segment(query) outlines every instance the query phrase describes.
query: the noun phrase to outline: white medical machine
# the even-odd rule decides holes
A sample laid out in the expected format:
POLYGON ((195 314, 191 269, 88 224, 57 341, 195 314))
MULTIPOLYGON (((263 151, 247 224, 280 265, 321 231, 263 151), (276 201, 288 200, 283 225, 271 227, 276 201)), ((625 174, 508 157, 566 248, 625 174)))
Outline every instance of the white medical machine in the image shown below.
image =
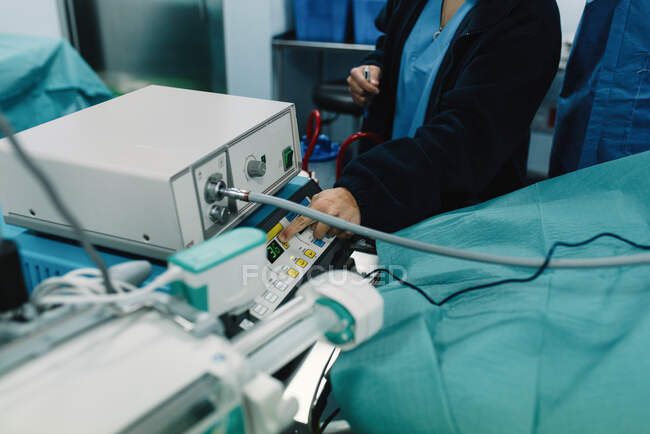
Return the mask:
POLYGON ((234 276, 241 276, 255 261, 263 268, 266 244, 255 241, 256 232, 264 241, 265 233, 256 229, 238 229, 172 256, 164 280, 178 285, 186 297, 188 290, 204 291, 210 310, 206 312, 192 308, 181 297, 154 291, 150 286, 120 294, 88 293, 78 275, 66 286, 33 293, 30 302, 11 315, 0 319, 0 432, 40 433, 46 431, 73 433, 203 433, 208 432, 270 434, 281 432, 291 423, 299 408, 296 399, 285 393, 285 386, 270 375, 323 338, 345 350, 354 348, 377 333, 383 322, 383 300, 377 291, 361 276, 342 270, 325 273, 303 284, 296 297, 254 328, 229 341, 223 334, 223 326, 216 315, 228 308, 250 301, 263 290, 259 275, 240 286, 234 276), (250 240, 244 248, 232 241, 237 237, 250 240))
MULTIPOLYGON (((265 434, 279 433, 304 411, 294 397, 300 394, 270 376, 321 340, 348 351, 372 337, 383 323, 383 299, 362 276, 343 270, 327 272, 310 280, 309 270, 327 256, 336 239, 315 240, 308 229, 288 243, 280 243, 276 236, 297 215, 274 212, 260 223, 260 228, 236 228, 258 205, 229 199, 220 193, 229 187, 260 193, 274 193, 299 173, 300 152, 294 107, 290 104, 152 86, 20 133, 18 137, 29 155, 44 169, 51 183, 81 222, 94 244, 166 260, 169 268, 146 285, 138 287, 152 268, 145 260, 110 267, 131 279, 115 279, 110 292, 97 269, 81 269, 50 278, 36 285, 25 304, 0 313, 0 432, 38 433, 51 430, 69 433, 202 433, 209 432, 265 434), (248 316, 239 327, 245 330, 228 340, 226 318, 248 316), (140 268, 143 263, 150 268, 144 274, 140 268)), ((73 239, 73 229, 61 218, 42 189, 20 163, 6 139, 0 142, 0 200, 6 222, 73 239)), ((310 186, 298 190, 292 200, 308 200, 310 186)))
MULTIPOLYGON (((53 180, 64 200, 74 211, 94 244, 164 260, 175 252, 199 243, 239 224, 258 205, 213 198, 209 186, 221 180, 229 186, 272 195, 299 173, 301 156, 295 110, 292 104, 165 87, 151 86, 22 132, 17 135, 27 151, 53 180)), ((0 139, 0 199, 6 223, 73 239, 71 228, 55 210, 38 184, 17 160, 6 139, 0 139)))

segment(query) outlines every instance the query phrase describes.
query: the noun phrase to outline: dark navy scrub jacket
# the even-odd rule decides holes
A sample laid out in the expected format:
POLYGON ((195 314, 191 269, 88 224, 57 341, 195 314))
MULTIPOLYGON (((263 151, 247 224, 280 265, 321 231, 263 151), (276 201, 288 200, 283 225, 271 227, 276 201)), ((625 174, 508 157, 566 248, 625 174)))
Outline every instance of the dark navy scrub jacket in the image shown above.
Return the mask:
MULTIPOLYGON (((555 0, 479 0, 461 24, 442 63, 431 93, 424 123, 412 138, 399 138, 371 147, 347 165, 336 187, 345 187, 353 194, 361 210, 362 224, 387 231, 395 231, 439 213, 481 202, 524 186, 531 122, 557 71, 561 49, 561 34, 559 13, 555 0)), ((402 49, 427 0, 389 0, 375 22, 384 35, 378 39, 375 51, 362 63, 381 66, 383 73, 379 94, 370 106, 364 128, 385 138, 391 138, 402 49)), ((439 29, 431 29, 432 35, 439 29)))

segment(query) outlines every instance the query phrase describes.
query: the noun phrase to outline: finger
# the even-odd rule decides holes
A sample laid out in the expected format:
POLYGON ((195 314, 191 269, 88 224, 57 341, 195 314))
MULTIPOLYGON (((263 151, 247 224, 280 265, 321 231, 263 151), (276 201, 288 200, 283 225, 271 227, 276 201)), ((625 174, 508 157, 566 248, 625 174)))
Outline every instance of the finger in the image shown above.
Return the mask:
POLYGON ((293 220, 294 221, 277 236, 279 240, 284 243, 288 242, 294 236, 308 226, 314 222, 314 220, 303 216, 299 216, 293 220))
POLYGON ((381 68, 373 65, 369 66, 370 78, 370 83, 378 87, 380 83, 381 77, 381 68))
POLYGON ((366 80, 362 71, 363 68, 355 68, 351 71, 350 75, 355 83, 356 83, 365 91, 371 94, 376 95, 380 93, 379 88, 367 80, 366 80))
POLYGON ((357 95, 362 96, 366 94, 366 91, 365 91, 360 87, 358 83, 357 83, 350 77, 348 77, 348 80, 349 90, 352 95, 357 95))
POLYGON ((338 238, 347 240, 348 239, 352 238, 353 235, 355 235, 351 232, 347 231, 343 232, 342 232, 337 235, 338 238))
POLYGON ((335 228, 330 228, 330 229, 327 233, 327 237, 328 237, 332 238, 336 236, 341 232, 339 229, 335 228))
POLYGON ((317 240, 321 240, 330 229, 331 228, 330 226, 323 223, 318 223, 315 228, 313 234, 314 238, 317 240))
POLYGON ((340 216, 339 214, 339 217, 345 220, 354 224, 360 224, 360 217, 358 213, 357 213, 353 210, 347 209, 349 210, 344 210, 340 216))
MULTIPOLYGON (((356 83, 367 93, 374 94, 378 94, 380 90, 377 86, 372 83, 372 77, 373 73, 372 71, 372 67, 369 67, 370 76, 366 80, 365 71, 365 67, 358 67, 351 70, 350 75, 351 79, 356 83)), ((377 75, 377 73, 374 74, 377 75)))
POLYGON ((362 107, 365 107, 368 103, 368 99, 354 94, 351 94, 354 102, 358 105, 362 107))

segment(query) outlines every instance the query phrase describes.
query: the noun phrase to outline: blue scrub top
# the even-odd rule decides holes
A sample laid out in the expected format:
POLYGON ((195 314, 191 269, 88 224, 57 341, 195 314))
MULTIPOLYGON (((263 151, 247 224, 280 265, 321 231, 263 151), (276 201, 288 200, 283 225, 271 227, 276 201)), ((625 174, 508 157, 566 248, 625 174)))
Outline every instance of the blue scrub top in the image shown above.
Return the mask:
POLYGON ((431 92, 443 59, 458 28, 467 14, 478 0, 467 0, 461 7, 440 34, 436 35, 440 27, 441 19, 442 0, 429 0, 420 15, 404 46, 401 61, 392 138, 414 137, 417 129, 423 124, 431 92))
POLYGON ((647 23, 650 13, 650 0, 589 0, 586 6, 567 67, 563 88, 558 105, 558 117, 551 160, 550 175, 555 176, 599 163, 650 150, 650 27, 647 23))

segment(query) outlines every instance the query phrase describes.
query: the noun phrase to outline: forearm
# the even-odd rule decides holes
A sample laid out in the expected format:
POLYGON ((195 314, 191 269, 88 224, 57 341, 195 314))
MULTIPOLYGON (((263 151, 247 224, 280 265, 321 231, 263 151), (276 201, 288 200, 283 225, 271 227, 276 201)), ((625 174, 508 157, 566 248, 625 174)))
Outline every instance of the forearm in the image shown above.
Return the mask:
POLYGON ((440 209, 438 178, 426 176, 432 173, 432 166, 436 164, 427 158, 422 158, 421 152, 414 152, 409 156, 404 153, 404 146, 410 146, 413 141, 408 139, 385 143, 365 153, 348 165, 342 177, 336 182, 336 187, 343 187, 349 190, 355 198, 360 209, 362 225, 392 232, 426 218, 432 210, 440 209))

